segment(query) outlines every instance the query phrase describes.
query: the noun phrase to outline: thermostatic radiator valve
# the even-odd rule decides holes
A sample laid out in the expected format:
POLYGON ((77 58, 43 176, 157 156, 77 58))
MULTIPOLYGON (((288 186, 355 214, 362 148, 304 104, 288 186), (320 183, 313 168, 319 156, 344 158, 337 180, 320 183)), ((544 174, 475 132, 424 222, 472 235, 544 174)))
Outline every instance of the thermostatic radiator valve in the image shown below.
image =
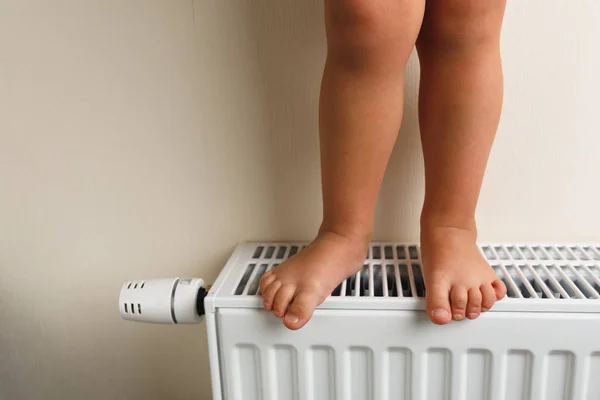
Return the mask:
POLYGON ((204 314, 204 299, 208 293, 203 280, 198 278, 169 278, 165 279, 145 280, 126 282, 121 289, 119 300, 120 315, 123 319, 140 322, 172 324, 188 324, 200 322, 204 314))

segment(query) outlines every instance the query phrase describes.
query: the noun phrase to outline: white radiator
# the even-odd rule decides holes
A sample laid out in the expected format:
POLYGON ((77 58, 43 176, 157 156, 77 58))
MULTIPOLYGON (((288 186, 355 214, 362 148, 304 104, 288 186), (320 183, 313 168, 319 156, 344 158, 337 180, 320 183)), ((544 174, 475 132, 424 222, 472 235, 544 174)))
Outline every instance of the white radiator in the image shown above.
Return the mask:
MULTIPOLYGON (((264 311, 258 289, 260 276, 303 248, 303 244, 267 243, 239 245, 203 301, 208 332, 214 400, 237 400, 389 400, 522 400, 600 400, 600 246, 556 245, 482 245, 481 250, 508 288, 508 296, 474 321, 453 322, 445 326, 431 324, 424 311, 425 289, 421 273, 419 248, 413 245, 393 244, 372 244, 361 272, 343 282, 316 311, 311 321, 303 329, 293 332, 286 329, 278 318, 264 311)), ((134 299, 152 288, 150 284, 135 288, 128 282, 123 287, 120 303, 121 314, 125 319, 144 320, 143 309, 134 299)), ((172 319, 164 310, 165 322, 173 322, 183 303, 178 302, 179 284, 169 287, 172 319)), ((183 280, 188 285, 202 280, 183 280)), ((194 318, 186 317, 183 322, 194 322, 194 318)))

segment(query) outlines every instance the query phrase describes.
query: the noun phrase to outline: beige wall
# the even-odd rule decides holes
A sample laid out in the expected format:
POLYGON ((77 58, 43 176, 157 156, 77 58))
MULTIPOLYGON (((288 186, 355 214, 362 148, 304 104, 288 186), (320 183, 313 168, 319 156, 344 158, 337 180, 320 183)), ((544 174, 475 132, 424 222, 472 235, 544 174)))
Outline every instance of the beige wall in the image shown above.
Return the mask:
MULTIPOLYGON (((213 279, 237 241, 263 239, 309 239, 320 219, 316 109, 320 74, 325 53, 320 0, 42 1, 0 0, 0 399, 206 399, 210 398, 204 326, 182 327, 133 324, 119 321, 116 304, 120 284, 127 279, 188 275, 213 279)), ((598 102, 600 91, 600 3, 595 0, 532 0, 510 2, 503 38, 506 79, 505 111, 478 212, 483 241, 599 241, 600 124, 598 102)), ((377 220, 377 239, 415 241, 423 185, 416 120, 417 66, 413 58, 408 71, 406 118, 383 188, 377 220)))

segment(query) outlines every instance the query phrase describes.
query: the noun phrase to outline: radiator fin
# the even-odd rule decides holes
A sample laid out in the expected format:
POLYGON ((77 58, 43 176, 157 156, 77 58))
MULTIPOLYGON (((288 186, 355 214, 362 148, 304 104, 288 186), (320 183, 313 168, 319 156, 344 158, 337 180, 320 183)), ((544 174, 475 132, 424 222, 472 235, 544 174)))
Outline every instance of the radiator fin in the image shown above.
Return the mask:
POLYGON ((260 369, 261 371, 260 354, 258 349, 255 345, 241 344, 235 348, 233 364, 236 366, 236 381, 240 383, 236 388, 235 399, 258 400, 263 399, 262 391, 260 369))
POLYGON ((408 400, 412 398, 412 388, 411 384, 412 380, 412 354, 409 348, 390 348, 383 353, 383 365, 381 369, 383 375, 385 392, 389 400, 408 400))
POLYGON ((573 398, 573 389, 572 384, 574 376, 574 356, 571 352, 561 351, 553 351, 548 356, 546 362, 547 363, 545 381, 545 395, 542 397, 547 400, 560 400, 573 398))
POLYGON ((294 347, 287 345, 279 345, 274 347, 275 365, 274 373, 276 385, 276 393, 275 398, 279 400, 298 400, 298 393, 299 389, 298 378, 298 361, 297 352, 294 347))
POLYGON ((491 399, 491 384, 492 362, 492 355, 490 351, 481 349, 472 349, 466 352, 467 373, 462 376, 463 380, 462 384, 466 394, 466 399, 476 399, 487 400, 491 399))
POLYGON ((507 361, 505 368, 506 379, 504 400, 529 400, 531 397, 531 383, 533 363, 533 357, 532 353, 526 350, 512 350, 508 352, 507 361))
POLYGON ((595 352, 590 357, 586 375, 588 384, 587 390, 587 394, 584 398, 589 400, 596 399, 600 399, 600 379, 597 378, 600 377, 600 352, 595 352))
POLYGON ((425 360, 426 366, 426 378, 423 382, 424 386, 422 389, 426 394, 425 398, 429 400, 449 400, 451 392, 451 366, 452 356, 449 350, 445 349, 429 349, 426 354, 425 360))
POLYGON ((373 353, 371 349, 366 347, 350 347, 348 354, 349 376, 346 377, 350 388, 350 396, 351 400, 374 400, 373 385, 374 378, 373 369, 373 353))
POLYGON ((335 385, 335 354, 333 348, 326 346, 314 346, 310 351, 311 354, 309 368, 311 371, 309 385, 311 394, 310 398, 316 400, 327 400, 336 398, 335 385))

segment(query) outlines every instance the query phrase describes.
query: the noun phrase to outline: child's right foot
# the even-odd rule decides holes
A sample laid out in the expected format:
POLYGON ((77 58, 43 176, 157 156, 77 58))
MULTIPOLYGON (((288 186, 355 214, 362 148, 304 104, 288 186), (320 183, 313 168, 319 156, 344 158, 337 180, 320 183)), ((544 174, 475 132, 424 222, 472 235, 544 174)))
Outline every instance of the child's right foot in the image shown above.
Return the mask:
POLYGON ((324 301, 342 281, 358 271, 362 267, 369 244, 369 236, 363 236, 346 237, 332 232, 321 232, 315 240, 301 252, 265 274, 261 277, 260 286, 265 310, 272 311, 277 317, 282 318, 285 326, 293 330, 299 329, 309 321, 316 307, 324 301))

